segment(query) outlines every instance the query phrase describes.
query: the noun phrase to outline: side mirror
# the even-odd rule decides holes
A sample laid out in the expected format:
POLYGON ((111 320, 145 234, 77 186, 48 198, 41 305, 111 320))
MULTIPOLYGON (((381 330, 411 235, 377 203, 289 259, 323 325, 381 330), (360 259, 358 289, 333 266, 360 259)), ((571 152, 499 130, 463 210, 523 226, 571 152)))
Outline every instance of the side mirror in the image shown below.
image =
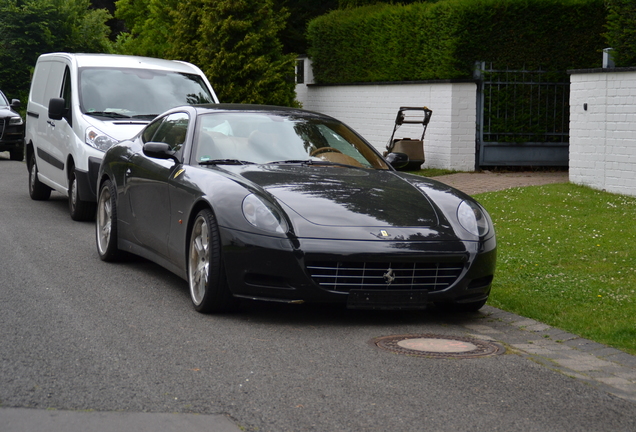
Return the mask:
POLYGON ((12 99, 10 106, 11 108, 15 110, 21 107, 21 101, 18 99, 12 99))
POLYGON ((62 120, 67 111, 65 107, 65 100, 62 98, 51 98, 49 102, 48 113, 49 118, 55 120, 62 120))
POLYGON ((409 156, 404 153, 392 152, 387 155, 385 159, 394 169, 398 170, 407 166, 409 162, 409 156))
POLYGON ((159 159, 172 159, 175 163, 180 164, 180 160, 177 158, 176 153, 168 144, 159 142, 149 142, 143 145, 143 152, 146 156, 159 159))

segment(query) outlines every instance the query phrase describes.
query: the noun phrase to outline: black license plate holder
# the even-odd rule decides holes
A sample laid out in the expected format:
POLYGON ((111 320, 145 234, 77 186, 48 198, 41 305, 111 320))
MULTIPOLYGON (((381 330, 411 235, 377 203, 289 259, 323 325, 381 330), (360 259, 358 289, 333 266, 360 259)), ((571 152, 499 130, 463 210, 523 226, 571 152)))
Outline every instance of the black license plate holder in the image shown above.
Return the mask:
POLYGON ((426 309, 428 301, 428 291, 424 290, 374 290, 361 289, 357 290, 351 290, 348 297, 347 306, 350 309, 392 310, 419 310, 426 309))

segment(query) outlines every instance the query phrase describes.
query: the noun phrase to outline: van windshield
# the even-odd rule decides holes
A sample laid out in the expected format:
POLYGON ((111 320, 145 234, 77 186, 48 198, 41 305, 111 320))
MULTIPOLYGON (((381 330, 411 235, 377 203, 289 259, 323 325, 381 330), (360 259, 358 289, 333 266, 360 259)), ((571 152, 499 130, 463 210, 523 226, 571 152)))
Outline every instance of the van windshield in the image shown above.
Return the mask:
POLYGON ((90 115, 111 118, 133 118, 150 120, 162 112, 179 105, 216 103, 202 78, 198 75, 167 71, 129 68, 82 68, 79 75, 80 99, 81 112, 90 115))

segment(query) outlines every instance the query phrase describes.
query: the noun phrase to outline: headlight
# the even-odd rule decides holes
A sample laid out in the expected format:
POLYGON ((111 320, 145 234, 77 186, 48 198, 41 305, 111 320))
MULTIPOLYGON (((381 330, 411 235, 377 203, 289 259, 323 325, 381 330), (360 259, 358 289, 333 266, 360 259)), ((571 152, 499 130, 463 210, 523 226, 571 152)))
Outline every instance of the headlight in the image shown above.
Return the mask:
POLYGON ((252 194, 250 194, 243 200, 242 209, 244 215, 249 223, 256 227, 267 231, 281 233, 286 233, 288 228, 287 224, 278 211, 274 207, 252 194))
POLYGON ((117 140, 105 134, 97 129, 89 126, 86 130, 86 136, 85 140, 87 144, 99 150, 104 151, 108 150, 108 149, 119 142, 117 140))
POLYGON ((483 236, 489 232, 489 226, 488 219, 479 205, 471 201, 462 201, 458 207, 457 212, 458 219, 463 228, 472 234, 478 236, 483 236))
POLYGON ((23 121, 21 117, 17 116, 15 117, 11 117, 9 120, 9 125, 12 126, 18 126, 23 124, 23 121))

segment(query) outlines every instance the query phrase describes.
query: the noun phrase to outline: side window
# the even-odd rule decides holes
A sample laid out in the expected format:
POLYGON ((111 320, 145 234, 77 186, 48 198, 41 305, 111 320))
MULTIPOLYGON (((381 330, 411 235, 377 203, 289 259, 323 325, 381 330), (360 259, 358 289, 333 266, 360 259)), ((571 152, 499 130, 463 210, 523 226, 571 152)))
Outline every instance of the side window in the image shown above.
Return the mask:
POLYGON ((63 84, 60 97, 62 97, 65 101, 65 106, 66 112, 65 117, 70 125, 72 125, 72 111, 71 107, 72 99, 72 91, 71 82, 70 69, 67 67, 65 68, 63 84))
POLYGON ((163 119, 153 135, 152 141, 165 143, 169 144, 173 151, 177 151, 181 150, 186 138, 189 121, 189 117, 187 113, 172 113, 163 119))
POLYGON ((141 138, 143 143, 151 142, 154 135, 164 119, 162 118, 154 121, 154 122, 147 126, 143 133, 141 138))

